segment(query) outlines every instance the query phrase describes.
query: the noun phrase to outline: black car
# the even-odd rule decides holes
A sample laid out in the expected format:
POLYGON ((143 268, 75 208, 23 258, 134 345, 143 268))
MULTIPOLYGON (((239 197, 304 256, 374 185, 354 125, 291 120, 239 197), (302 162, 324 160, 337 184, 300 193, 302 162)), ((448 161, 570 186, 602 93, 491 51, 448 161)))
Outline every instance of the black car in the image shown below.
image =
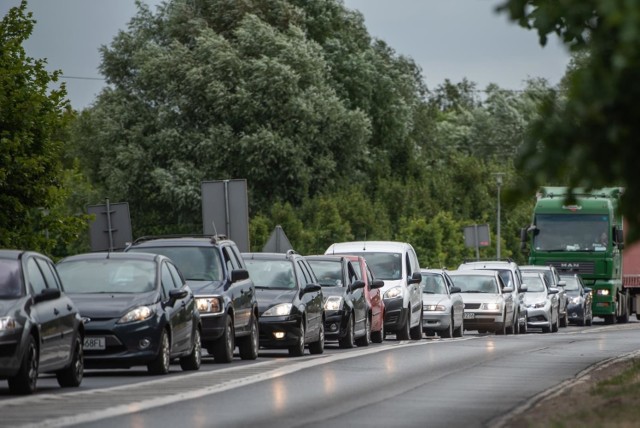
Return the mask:
POLYGON ((199 370, 201 361, 200 319, 193 294, 175 265, 166 257, 154 254, 104 253, 81 254, 65 258, 56 264, 66 291, 76 304, 83 319, 86 333, 84 340, 85 361, 87 368, 127 368, 138 365, 146 365, 151 374, 165 374, 169 372, 171 359, 178 359, 183 370, 199 370))
POLYGON ((325 340, 337 340, 341 348, 352 348, 356 345, 361 346, 368 346, 371 342, 371 310, 369 306, 363 289, 365 285, 364 281, 358 279, 358 275, 351 261, 346 257, 338 255, 318 255, 306 257, 323 289, 325 317, 325 340))
POLYGON ((258 355, 259 340, 258 307, 253 281, 249 277, 244 261, 235 243, 223 236, 171 236, 169 237, 142 237, 126 248, 126 252, 147 252, 165 255, 173 260, 183 274, 195 295, 203 326, 202 337, 203 346, 218 364, 232 362, 236 344, 242 360, 255 360, 258 355))
POLYGON ((266 348, 286 348, 291 356, 300 356, 304 354, 305 345, 308 345, 311 354, 320 354, 324 352, 324 326, 323 293, 310 266, 303 256, 289 250, 286 254, 278 253, 243 253, 251 278, 255 281, 260 314, 260 345, 266 348))
POLYGON ((13 250, 0 250, 0 379, 7 379, 10 392, 18 394, 29 394, 35 391, 39 372, 55 372, 59 385, 65 387, 75 387, 81 384, 84 372, 83 345, 84 326, 75 304, 65 293, 60 278, 52 261, 47 257, 36 252, 13 250))
POLYGON ((591 326, 593 321, 592 306, 592 289, 585 286, 580 276, 576 274, 570 275, 560 275, 561 280, 565 281, 564 289, 568 297, 567 313, 568 313, 569 322, 584 326, 584 325, 591 326))

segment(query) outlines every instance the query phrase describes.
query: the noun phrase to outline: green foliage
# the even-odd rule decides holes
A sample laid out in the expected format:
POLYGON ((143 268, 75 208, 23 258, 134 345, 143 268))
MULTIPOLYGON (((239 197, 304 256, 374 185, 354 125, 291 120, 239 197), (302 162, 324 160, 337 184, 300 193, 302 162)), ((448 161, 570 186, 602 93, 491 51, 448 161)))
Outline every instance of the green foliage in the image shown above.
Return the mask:
POLYGON ((584 56, 564 82, 566 98, 554 92, 546 96, 540 114, 525 145, 519 164, 523 169, 534 172, 528 180, 522 180, 521 192, 533 193, 540 184, 566 184, 573 187, 597 188, 613 185, 626 187, 621 210, 631 226, 629 240, 640 239, 640 213, 635 202, 640 198, 640 180, 637 174, 638 149, 634 142, 640 135, 639 109, 637 102, 640 91, 634 83, 640 76, 640 18, 637 2, 610 0, 567 0, 560 2, 543 2, 535 0, 509 0, 504 2, 500 10, 507 12, 512 20, 517 21, 524 27, 537 30, 542 45, 546 44, 549 34, 557 33, 568 47, 584 56))
POLYGON ((26 13, 27 3, 23 0, 19 6, 11 8, 0 23, 0 208, 0 247, 27 249, 44 252, 54 257, 66 254, 67 245, 78 238, 79 234, 86 230, 86 220, 83 216, 70 214, 66 204, 68 193, 65 187, 68 177, 64 171, 62 161, 63 141, 67 136, 67 128, 71 116, 64 86, 49 90, 50 84, 57 82, 60 72, 48 73, 45 69, 45 61, 27 57, 22 45, 32 32, 34 24, 31 13, 26 13))

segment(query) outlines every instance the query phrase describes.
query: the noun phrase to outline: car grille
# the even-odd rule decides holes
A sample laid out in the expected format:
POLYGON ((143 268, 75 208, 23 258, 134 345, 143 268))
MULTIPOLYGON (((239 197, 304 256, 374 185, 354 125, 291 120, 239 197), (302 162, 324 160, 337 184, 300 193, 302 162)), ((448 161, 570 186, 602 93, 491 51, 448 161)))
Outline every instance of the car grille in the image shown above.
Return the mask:
POLYGON ((480 303, 465 303, 464 308, 465 309, 479 309, 481 305, 480 303))

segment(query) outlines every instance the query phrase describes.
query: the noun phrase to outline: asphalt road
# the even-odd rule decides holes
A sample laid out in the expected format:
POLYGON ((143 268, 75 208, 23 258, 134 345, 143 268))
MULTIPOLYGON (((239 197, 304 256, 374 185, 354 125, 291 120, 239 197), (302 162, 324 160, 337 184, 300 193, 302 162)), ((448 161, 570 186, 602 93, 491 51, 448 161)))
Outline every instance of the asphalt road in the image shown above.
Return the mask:
POLYGON ((558 333, 503 336, 467 334, 462 339, 426 339, 419 341, 388 340, 368 347, 342 350, 329 343, 324 355, 289 358, 284 352, 261 350, 259 360, 248 362, 237 359, 230 365, 204 364, 199 372, 182 372, 176 364, 169 376, 150 377, 143 368, 117 371, 88 371, 81 387, 73 390, 59 388, 54 378, 40 377, 38 393, 30 397, 11 397, 5 385, 0 385, 0 426, 7 426, 162 427, 318 427, 322 426, 379 427, 427 427, 454 426, 477 427, 498 425, 501 417, 541 392, 575 376, 583 370, 600 361, 640 349, 640 323, 634 320, 624 325, 560 328, 558 333))

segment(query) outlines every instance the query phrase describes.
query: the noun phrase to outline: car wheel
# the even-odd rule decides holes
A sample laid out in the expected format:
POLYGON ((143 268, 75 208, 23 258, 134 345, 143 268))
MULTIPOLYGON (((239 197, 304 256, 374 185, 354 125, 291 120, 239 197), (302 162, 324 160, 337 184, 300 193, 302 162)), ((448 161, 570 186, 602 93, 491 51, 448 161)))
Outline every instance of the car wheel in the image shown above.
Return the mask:
POLYGON ((339 347, 345 349, 352 348, 355 346, 354 331, 355 328, 353 318, 353 314, 350 314, 347 325, 344 337, 339 340, 339 347))
POLYGON ((410 338, 413 340, 421 340, 422 338, 423 324, 423 317, 422 310, 419 315, 419 318, 418 325, 410 329, 410 338))
POLYGON ((297 357, 304 355, 305 343, 305 329, 304 322, 301 321, 300 330, 300 335, 297 344, 288 348, 289 354, 290 356, 297 357))
POLYGON ((356 342, 357 346, 361 347, 365 347, 370 345, 371 341, 371 326, 369 320, 369 316, 365 317, 365 327, 364 325, 365 334, 361 337, 356 340, 356 342))
POLYGON ((565 308, 565 312, 562 318, 561 317, 560 327, 567 327, 568 325, 568 312, 565 308))
POLYGON ((192 371, 199 370, 201 363, 202 348, 201 343, 201 336, 200 331, 197 327, 194 332, 193 342, 193 346, 191 352, 186 356, 180 358, 179 362, 182 370, 187 371, 192 371))
POLYGON ((78 336, 74 344, 72 360, 69 366, 61 370, 56 372, 56 376, 58 383, 61 387, 78 387, 82 382, 84 370, 83 347, 82 337, 78 336))
POLYGON ((407 310, 407 315, 405 323, 396 333, 396 335, 397 339, 402 340, 409 340, 410 338, 410 309, 407 310))
POLYGON ((526 314, 525 314, 523 323, 520 327, 520 334, 527 334, 528 330, 528 319, 526 314))
POLYGON ((443 338, 451 338, 453 335, 453 325, 454 321, 453 320, 453 316, 451 316, 449 327, 441 332, 440 335, 443 338))
POLYGON ((319 328, 319 333, 317 341, 309 344, 309 350, 311 354, 322 354, 324 351, 325 336, 324 331, 324 320, 321 320, 319 328))
POLYGON ((552 332, 558 332, 559 328, 559 314, 557 314, 556 319, 556 321, 552 324, 551 329, 552 332))
POLYGON ((170 364, 170 343, 167 331, 163 329, 161 334, 160 341, 160 345, 159 350, 157 355, 153 361, 147 365, 148 370, 151 374, 160 375, 166 374, 169 372, 170 364))
MULTIPOLYGON (((505 334, 515 334, 515 319, 518 319, 516 318, 511 320, 510 325, 506 327, 505 334)), ((517 315, 514 311, 514 316, 518 316, 517 315)))
POLYGON ((456 337, 463 337, 464 335, 464 320, 461 325, 456 329, 453 330, 453 336, 456 337))
POLYGON ((216 363, 230 363, 233 359, 233 352, 235 349, 234 334, 234 330, 231 317, 228 313, 226 316, 226 325, 222 336, 215 341, 212 349, 207 351, 212 354, 216 363))
POLYGON ((38 350, 35 339, 31 334, 28 339, 24 355, 18 372, 15 376, 8 378, 9 391, 13 394, 22 394, 20 395, 32 394, 36 389, 38 375, 39 363, 38 350))
POLYGON ((507 328, 506 313, 504 313, 503 316, 503 320, 504 320, 501 324, 497 326, 495 333, 495 334, 500 335, 506 335, 507 333, 507 328))
POLYGON ((382 343, 384 340, 385 336, 384 319, 383 319, 380 330, 372 332, 372 342, 377 343, 382 343))
POLYGON ((252 314, 251 323, 251 328, 250 335, 242 338, 239 341, 239 353, 242 360, 253 360, 257 359, 259 350, 259 330, 258 322, 255 316, 252 314))

